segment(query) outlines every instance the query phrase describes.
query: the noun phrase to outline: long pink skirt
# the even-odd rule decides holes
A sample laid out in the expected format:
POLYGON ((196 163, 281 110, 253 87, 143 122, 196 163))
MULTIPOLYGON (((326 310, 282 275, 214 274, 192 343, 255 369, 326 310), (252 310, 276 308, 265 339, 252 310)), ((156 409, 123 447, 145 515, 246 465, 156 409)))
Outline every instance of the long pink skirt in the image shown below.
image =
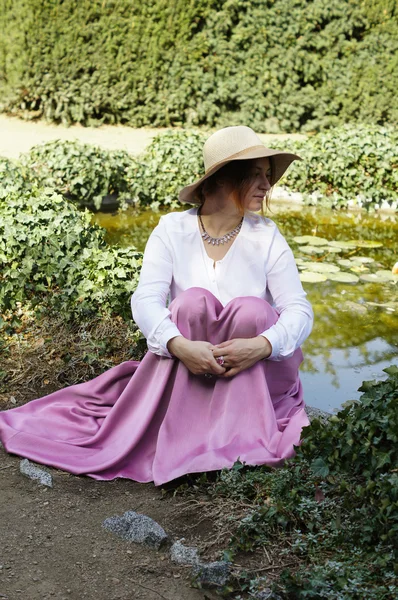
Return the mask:
MULTIPOLYGON (((119 477, 160 485, 188 473, 203 472, 231 467, 237 459, 249 465, 282 465, 285 459, 294 455, 294 445, 299 445, 301 429, 308 424, 298 370, 303 358, 299 348, 291 358, 279 362, 267 360, 261 361, 231 378, 210 378, 191 374, 181 361, 147 352, 142 362, 126 361, 89 381, 62 389, 20 407, 0 413, 0 437, 7 451, 75 474, 84 474, 99 480, 109 480, 119 477)), ((190 288, 178 296, 169 306, 173 320, 187 339, 208 341, 215 344, 234 338, 254 337, 276 322, 279 314, 264 300, 252 296, 235 298, 224 307, 210 292, 201 288, 190 288)))

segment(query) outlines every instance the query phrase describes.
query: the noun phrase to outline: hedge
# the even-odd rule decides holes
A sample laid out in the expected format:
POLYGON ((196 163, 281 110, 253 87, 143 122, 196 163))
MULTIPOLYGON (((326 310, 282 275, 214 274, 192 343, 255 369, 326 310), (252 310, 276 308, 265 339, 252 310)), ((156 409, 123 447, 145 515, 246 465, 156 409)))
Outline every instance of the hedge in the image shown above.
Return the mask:
POLYGON ((398 119, 398 13, 395 0, 272 0, 200 0, 188 3, 184 0, 149 0, 141 3, 125 0, 3 0, 0 4, 0 110, 23 116, 70 124, 125 123, 134 126, 204 126, 217 127, 244 123, 261 132, 315 131, 348 122, 377 124, 396 123, 398 119))

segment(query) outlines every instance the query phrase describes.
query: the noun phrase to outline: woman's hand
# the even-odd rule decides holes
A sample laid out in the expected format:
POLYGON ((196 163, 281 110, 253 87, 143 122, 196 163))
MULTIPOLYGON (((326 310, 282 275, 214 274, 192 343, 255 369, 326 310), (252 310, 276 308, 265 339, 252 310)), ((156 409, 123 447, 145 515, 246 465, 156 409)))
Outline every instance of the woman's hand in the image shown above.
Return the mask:
POLYGON ((238 338, 226 341, 216 345, 213 354, 215 358, 223 356, 225 361, 223 366, 227 368, 227 372, 218 376, 222 377, 231 377, 244 370, 251 367, 258 361, 269 357, 272 351, 272 347, 268 339, 261 335, 253 338, 238 338))
POLYGON ((218 364, 214 358, 212 350, 216 347, 209 342, 199 341, 191 341, 181 336, 177 336, 168 341, 167 347, 170 353, 183 362, 190 372, 196 375, 201 375, 208 373, 220 376, 224 374, 226 369, 218 364))

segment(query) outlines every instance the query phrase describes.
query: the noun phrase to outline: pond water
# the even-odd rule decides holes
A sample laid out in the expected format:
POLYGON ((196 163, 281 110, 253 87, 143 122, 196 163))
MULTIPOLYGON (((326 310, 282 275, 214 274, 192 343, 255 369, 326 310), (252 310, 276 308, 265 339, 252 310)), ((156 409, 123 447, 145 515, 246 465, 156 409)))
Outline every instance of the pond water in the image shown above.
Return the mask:
MULTIPOLYGON (((275 221, 294 252, 304 287, 313 306, 315 317, 313 332, 303 346, 305 360, 300 370, 307 404, 331 412, 347 400, 359 398, 358 388, 364 380, 384 378, 383 368, 398 362, 398 276, 392 276, 392 268, 398 260, 398 218, 394 215, 371 216, 361 213, 338 213, 311 207, 293 207, 277 204, 267 216, 275 221)), ((132 210, 116 215, 96 213, 92 220, 106 229, 108 242, 126 246, 133 245, 142 251, 148 238, 163 212, 144 212, 138 214, 132 210)))

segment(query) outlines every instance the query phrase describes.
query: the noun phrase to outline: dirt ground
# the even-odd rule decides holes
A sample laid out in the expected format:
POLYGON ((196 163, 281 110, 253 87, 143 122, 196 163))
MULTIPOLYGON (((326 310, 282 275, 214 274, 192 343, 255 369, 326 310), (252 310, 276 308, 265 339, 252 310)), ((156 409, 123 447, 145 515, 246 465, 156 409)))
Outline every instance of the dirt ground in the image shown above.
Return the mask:
MULTIPOLYGON (((28 151, 34 145, 57 139, 66 140, 78 140, 85 143, 96 144, 107 149, 123 149, 133 154, 140 154, 154 137, 166 129, 159 128, 135 128, 124 126, 103 125, 97 128, 75 125, 68 127, 46 123, 42 121, 24 121, 17 118, 4 115, 0 115, 0 156, 11 158, 17 158, 20 153, 28 151)), ((299 139, 307 137, 300 134, 289 134, 273 135, 259 134, 264 143, 273 138, 292 138, 299 139)))
POLYGON ((219 598, 214 591, 191 587, 190 567, 177 566, 170 561, 167 548, 157 551, 121 539, 103 528, 102 523, 108 517, 123 514, 127 509, 146 514, 161 524, 173 541, 184 537, 187 545, 199 545, 203 539, 211 537, 211 523, 201 520, 199 512, 180 497, 165 492, 151 484, 141 484, 128 480, 119 479, 103 483, 87 477, 75 476, 58 470, 44 467, 53 474, 53 488, 44 487, 19 473, 20 458, 6 453, 0 448, 1 530, 0 561, 0 599, 11 600, 153 600, 157 599, 178 600, 198 600, 219 598))

